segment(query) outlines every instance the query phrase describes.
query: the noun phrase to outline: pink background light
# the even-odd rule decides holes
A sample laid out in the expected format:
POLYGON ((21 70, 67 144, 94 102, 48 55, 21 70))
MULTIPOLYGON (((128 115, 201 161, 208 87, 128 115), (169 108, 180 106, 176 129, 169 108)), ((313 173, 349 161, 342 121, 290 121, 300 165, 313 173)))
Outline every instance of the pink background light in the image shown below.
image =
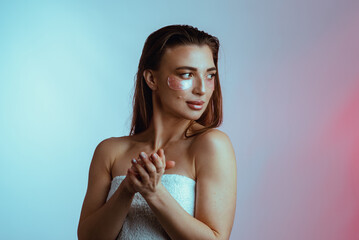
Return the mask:
POLYGON ((190 24, 218 37, 221 43, 219 71, 224 100, 224 122, 220 129, 227 133, 231 139, 236 153, 238 168, 237 206, 231 240, 359 240, 359 19, 359 2, 354 0, 224 1, 159 1, 9 1, 0 3, 0 181, 1 203, 0 213, 1 239, 76 239, 76 231, 82 203, 86 190, 89 165, 96 145, 105 138, 126 135, 129 131, 134 77, 144 42, 148 35, 159 28, 171 24, 190 24))

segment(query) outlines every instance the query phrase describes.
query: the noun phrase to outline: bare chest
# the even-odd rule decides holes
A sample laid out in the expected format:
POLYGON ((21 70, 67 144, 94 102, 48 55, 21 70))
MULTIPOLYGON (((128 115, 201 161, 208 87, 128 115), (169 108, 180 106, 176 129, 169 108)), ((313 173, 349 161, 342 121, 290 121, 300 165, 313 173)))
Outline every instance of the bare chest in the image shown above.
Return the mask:
MULTIPOLYGON (((175 161, 175 167, 172 168, 165 171, 165 174, 177 174, 186 176, 193 179, 196 179, 194 159, 194 154, 192 149, 190 148, 191 144, 190 139, 185 141, 177 142, 168 145, 164 150, 166 161, 175 161)), ((123 151, 118 153, 112 165, 111 170, 112 178, 116 176, 126 175, 127 169, 131 167, 131 159, 133 158, 138 159, 141 151, 145 152, 148 156, 154 152, 145 144, 141 143, 132 143, 123 151)))

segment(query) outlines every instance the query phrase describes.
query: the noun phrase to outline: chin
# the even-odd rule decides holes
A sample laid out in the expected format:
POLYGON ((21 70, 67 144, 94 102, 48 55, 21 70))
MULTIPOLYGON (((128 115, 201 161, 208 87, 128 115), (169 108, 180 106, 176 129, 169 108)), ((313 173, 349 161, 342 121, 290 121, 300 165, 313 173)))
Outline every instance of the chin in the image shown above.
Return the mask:
POLYGON ((186 119, 191 120, 197 120, 202 116, 204 111, 196 111, 198 112, 191 113, 187 113, 185 117, 186 119))

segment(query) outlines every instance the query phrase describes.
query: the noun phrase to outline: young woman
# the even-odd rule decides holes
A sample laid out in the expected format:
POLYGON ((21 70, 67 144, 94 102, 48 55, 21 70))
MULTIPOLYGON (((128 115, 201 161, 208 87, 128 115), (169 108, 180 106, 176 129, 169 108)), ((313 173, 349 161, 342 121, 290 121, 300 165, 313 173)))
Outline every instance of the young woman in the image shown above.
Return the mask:
POLYGON ((95 150, 89 172, 88 188, 83 204, 78 229, 79 239, 217 239, 228 239, 233 225, 236 200, 236 163, 234 151, 230 140, 226 134, 216 128, 222 123, 222 98, 218 70, 218 58, 219 42, 217 38, 188 25, 169 25, 154 32, 146 39, 139 64, 133 102, 133 116, 130 136, 108 138, 99 143, 95 150))

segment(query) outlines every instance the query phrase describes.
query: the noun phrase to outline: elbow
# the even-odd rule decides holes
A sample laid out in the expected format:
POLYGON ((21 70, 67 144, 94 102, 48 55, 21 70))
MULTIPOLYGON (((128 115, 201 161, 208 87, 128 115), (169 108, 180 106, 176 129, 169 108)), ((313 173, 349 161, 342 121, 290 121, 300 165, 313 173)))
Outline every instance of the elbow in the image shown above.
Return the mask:
POLYGON ((219 231, 212 229, 211 228, 212 232, 212 236, 214 236, 210 239, 217 240, 227 240, 229 239, 229 235, 221 233, 219 231))
POLYGON ((97 239, 106 240, 112 240, 117 239, 117 236, 114 237, 110 236, 105 236, 98 234, 100 233, 93 232, 89 232, 88 229, 85 229, 79 225, 78 229, 77 230, 77 234, 78 240, 99 240, 97 239))
POLYGON ((221 236, 219 232, 213 229, 211 229, 214 237, 214 238, 212 239, 217 240, 221 239, 221 236))

